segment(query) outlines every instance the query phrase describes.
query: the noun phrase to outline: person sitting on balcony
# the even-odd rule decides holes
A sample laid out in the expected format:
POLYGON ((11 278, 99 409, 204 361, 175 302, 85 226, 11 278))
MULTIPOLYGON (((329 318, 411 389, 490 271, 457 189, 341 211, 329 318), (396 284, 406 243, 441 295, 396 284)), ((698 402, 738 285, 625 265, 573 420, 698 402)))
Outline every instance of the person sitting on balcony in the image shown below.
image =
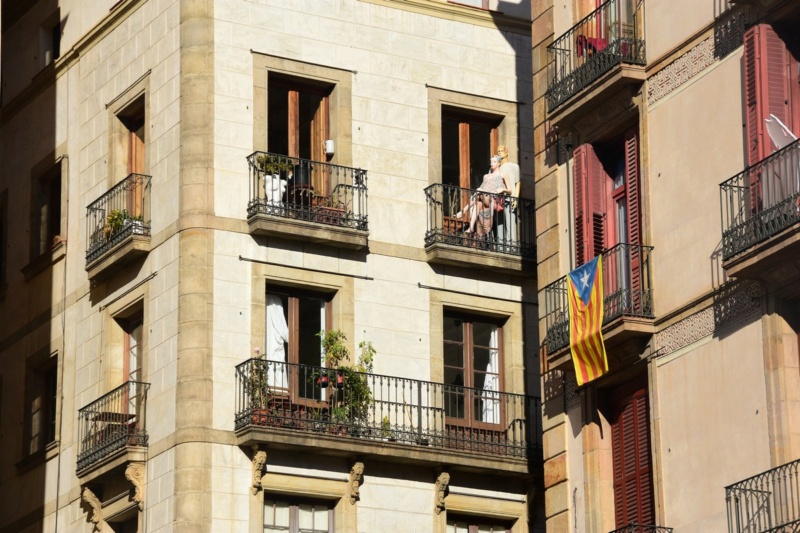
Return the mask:
POLYGON ((490 161, 490 172, 484 176, 481 184, 466 206, 455 215, 456 220, 461 220, 468 211, 470 215, 470 225, 465 234, 471 234, 475 233, 480 237, 485 237, 491 231, 493 215, 498 205, 502 206, 503 199, 497 196, 503 194, 511 194, 513 191, 509 182, 509 178, 500 171, 501 156, 493 155, 490 161))

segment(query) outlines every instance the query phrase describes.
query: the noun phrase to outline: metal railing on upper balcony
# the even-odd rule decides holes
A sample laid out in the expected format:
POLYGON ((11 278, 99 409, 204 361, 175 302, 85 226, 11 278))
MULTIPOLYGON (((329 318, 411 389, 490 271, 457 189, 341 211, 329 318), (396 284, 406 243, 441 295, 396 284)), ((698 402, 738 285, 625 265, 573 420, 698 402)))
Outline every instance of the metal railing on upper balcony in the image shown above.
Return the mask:
POLYGON ((645 65, 645 44, 640 26, 638 13, 630 0, 608 0, 548 46, 549 84, 546 93, 548 111, 552 111, 571 97, 585 88, 591 83, 620 63, 627 63, 641 65, 645 65))
POLYGON ((535 258, 535 206, 533 200, 504 195, 487 194, 475 189, 468 189, 446 184, 433 184, 425 189, 427 205, 427 230, 425 236, 426 247, 438 243, 473 248, 505 254, 535 258), (468 232, 474 212, 475 220, 472 232, 468 232))
POLYGON ((651 525, 633 524, 633 523, 609 532, 611 533, 672 533, 673 529, 669 527, 651 525))
POLYGON ((95 401, 79 410, 79 446, 77 460, 77 470, 79 471, 107 457, 120 449, 132 446, 148 446, 148 435, 146 429, 146 401, 150 383, 128 381, 95 401))
POLYGON ((367 191, 367 171, 359 169, 267 152, 255 152, 247 157, 250 170, 250 197, 247 210, 249 218, 262 214, 307 221, 364 231, 368 231, 367 191))
POLYGON ((128 176, 87 207, 87 243, 86 260, 88 264, 98 258, 132 235, 149 236, 151 227, 150 208, 150 190, 151 176, 133 173, 128 176))
POLYGON ((800 221, 800 141, 796 141, 787 146, 721 184, 722 241, 723 259, 726 260, 775 235, 800 221))
POLYGON ((800 460, 796 460, 726 487, 727 516, 729 533, 764 533, 800 531, 800 460))
MULTIPOLYGON (((652 287, 651 283, 650 258, 653 247, 620 243, 602 254, 604 305, 604 324, 624 315, 648 318, 653 318, 652 287)), ((544 288, 544 299, 546 332, 545 341, 549 354, 569 344, 569 319, 567 281, 566 275, 544 288)))
POLYGON ((539 449, 540 398, 497 391, 489 383, 483 388, 471 388, 396 377, 355 372, 347 369, 343 372, 323 367, 272 361, 260 358, 247 360, 236 367, 236 401, 235 426, 237 430, 249 427, 268 427, 377 441, 384 441, 451 449, 495 456, 528 457, 531 449, 539 449))

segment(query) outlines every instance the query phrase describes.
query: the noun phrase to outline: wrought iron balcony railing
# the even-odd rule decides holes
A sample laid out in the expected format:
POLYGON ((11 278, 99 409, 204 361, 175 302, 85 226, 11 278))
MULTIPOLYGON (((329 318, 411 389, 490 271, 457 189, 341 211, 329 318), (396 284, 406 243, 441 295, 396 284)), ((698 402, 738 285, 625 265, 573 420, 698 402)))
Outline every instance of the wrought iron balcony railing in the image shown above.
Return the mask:
POLYGON ((426 247, 438 243, 474 248, 505 254, 527 257, 535 257, 535 233, 534 228, 535 206, 533 201, 512 196, 483 194, 479 191, 445 184, 433 184, 425 189, 427 204, 427 229, 425 237, 426 247), (467 233, 473 212, 477 215, 473 233, 467 233), (501 211, 496 211, 499 203, 504 207, 501 211), (465 214, 459 215, 464 210, 465 214))
POLYGON ((622 527, 610 532, 611 533, 672 533, 673 529, 668 527, 650 525, 630 524, 629 525, 622 527))
POLYGON ((726 260, 775 235, 800 221, 800 141, 796 141, 787 146, 721 184, 722 239, 723 259, 726 260))
POLYGON ((132 235, 149 236, 151 227, 150 208, 150 176, 135 173, 128 176, 87 207, 87 241, 86 262, 90 263, 132 235))
POLYGON ((250 170, 250 198, 247 210, 249 218, 262 214, 307 221, 364 231, 368 231, 367 192, 367 171, 348 167, 267 152, 255 152, 247 158, 250 170))
POLYGON ((551 81, 546 91, 546 95, 549 113, 618 64, 623 63, 642 65, 646 63, 645 46, 636 11, 631 11, 631 3, 624 0, 608 0, 552 43, 547 47, 551 81))
POLYGON ((729 533, 771 533, 800 531, 800 460, 796 460, 726 487, 727 516, 729 533))
MULTIPOLYGON (((650 266, 650 254, 654 248, 648 246, 632 245, 623 243, 613 247, 602 254, 604 303, 604 324, 624 315, 648 318, 653 318, 653 309, 650 266)), ((567 281, 565 276, 544 288, 544 299, 546 332, 545 341, 549 354, 569 344, 569 319, 567 281)))
POLYGON ((77 461, 77 470, 80 471, 123 448, 134 446, 147 446, 148 440, 146 429, 146 399, 150 383, 128 381, 95 401, 79 410, 79 447, 77 461))
POLYGON ((385 441, 450 449, 493 456, 526 457, 538 441, 539 398, 497 391, 488 384, 483 388, 470 388, 396 377, 353 372, 347 369, 338 384, 339 371, 313 366, 272 361, 261 358, 247 360, 236 367, 236 403, 235 426, 237 430, 249 427, 267 427, 361 439, 365 441, 385 441))

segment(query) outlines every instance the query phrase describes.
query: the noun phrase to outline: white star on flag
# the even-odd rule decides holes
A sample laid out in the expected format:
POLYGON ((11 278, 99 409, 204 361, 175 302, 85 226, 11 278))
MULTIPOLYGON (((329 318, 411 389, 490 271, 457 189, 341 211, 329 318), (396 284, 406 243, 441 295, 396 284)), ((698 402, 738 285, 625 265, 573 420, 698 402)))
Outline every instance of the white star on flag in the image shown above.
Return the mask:
POLYGON ((582 283, 584 289, 588 288, 588 284, 590 276, 588 270, 585 270, 583 275, 581 279, 581 283, 582 283))

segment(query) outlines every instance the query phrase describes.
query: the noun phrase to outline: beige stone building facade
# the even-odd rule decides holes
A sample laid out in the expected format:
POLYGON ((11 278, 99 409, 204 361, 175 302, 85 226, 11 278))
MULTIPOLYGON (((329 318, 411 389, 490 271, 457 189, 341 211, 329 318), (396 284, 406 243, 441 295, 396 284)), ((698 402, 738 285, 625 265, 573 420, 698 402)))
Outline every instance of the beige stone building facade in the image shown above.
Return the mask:
POLYGON ((530 2, 521 0, 2 0, 2 104, 0 108, 0 482, 0 532, 405 531, 428 532, 507 531, 518 533, 544 530, 542 478, 533 177, 534 157, 530 2), (509 157, 503 176, 520 176, 521 187, 489 177, 490 157, 504 146, 509 157))
POLYGON ((798 334, 800 330, 797 232, 800 227, 798 146, 800 99, 798 88, 798 2, 791 1, 544 0, 533 4, 534 135, 539 291, 543 373, 543 418, 547 531, 560 532, 738 532, 795 531, 800 520, 797 480, 800 440, 798 433, 798 334), (610 372, 593 382, 578 388, 570 355, 566 273, 597 255, 602 256, 605 309, 603 331, 610 372))

